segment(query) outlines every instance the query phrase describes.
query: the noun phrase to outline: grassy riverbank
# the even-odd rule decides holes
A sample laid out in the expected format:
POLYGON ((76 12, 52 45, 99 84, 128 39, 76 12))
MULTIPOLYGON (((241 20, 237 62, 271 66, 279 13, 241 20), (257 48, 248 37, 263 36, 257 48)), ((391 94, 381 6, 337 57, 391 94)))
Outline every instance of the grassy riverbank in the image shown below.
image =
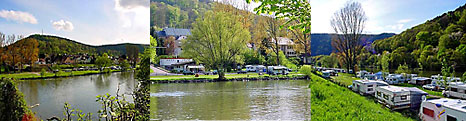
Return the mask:
MULTIPOLYGON (((195 77, 194 75, 171 75, 169 76, 151 76, 151 81, 168 80, 189 80, 208 79, 214 79, 218 78, 218 75, 199 75, 199 77, 195 77)), ((267 75, 269 74, 260 75, 257 73, 249 73, 247 74, 227 74, 224 76, 228 79, 245 78, 253 78, 272 77, 290 77, 303 76, 302 74, 292 73, 293 74, 283 75, 267 75)))
MULTIPOLYGON (((57 74, 53 73, 47 72, 43 75, 40 74, 40 72, 28 72, 9 74, 0 74, 0 78, 6 78, 23 79, 49 78, 62 77, 77 76, 93 74, 106 73, 108 72, 94 71, 73 71, 71 72, 58 72, 57 74)), ((110 70, 110 72, 115 72, 120 70, 110 70)))
POLYGON ((311 82, 310 86, 311 90, 311 112, 313 120, 395 120, 399 121, 406 120, 414 120, 406 117, 404 117, 401 113, 393 112, 388 109, 377 103, 373 100, 355 93, 348 89, 335 84, 331 82, 312 73, 310 73, 311 82))

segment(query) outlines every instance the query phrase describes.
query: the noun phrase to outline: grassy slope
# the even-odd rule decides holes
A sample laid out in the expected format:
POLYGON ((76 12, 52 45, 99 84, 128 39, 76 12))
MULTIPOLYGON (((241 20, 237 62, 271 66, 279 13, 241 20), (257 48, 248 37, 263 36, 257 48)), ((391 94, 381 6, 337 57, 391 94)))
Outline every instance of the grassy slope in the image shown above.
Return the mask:
POLYGON ((398 121, 409 120, 414 120, 405 117, 401 114, 397 112, 392 112, 388 109, 379 104, 375 103, 374 101, 363 96, 361 96, 353 92, 346 88, 337 85, 314 74, 310 74, 311 80, 312 80, 310 85, 311 91, 311 108, 312 120, 394 120, 398 121))

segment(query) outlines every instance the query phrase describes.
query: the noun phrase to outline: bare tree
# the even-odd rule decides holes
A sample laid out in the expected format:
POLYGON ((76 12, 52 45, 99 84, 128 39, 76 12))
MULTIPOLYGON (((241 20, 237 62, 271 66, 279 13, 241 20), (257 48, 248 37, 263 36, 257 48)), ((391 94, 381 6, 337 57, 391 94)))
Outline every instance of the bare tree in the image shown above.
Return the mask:
POLYGON ((334 30, 336 34, 334 36, 332 41, 332 45, 338 52, 340 59, 346 64, 347 70, 351 69, 355 71, 354 67, 356 60, 356 56, 359 54, 363 47, 361 42, 361 38, 365 25, 367 18, 363 9, 359 2, 347 2, 345 7, 341 9, 335 13, 331 20, 331 25, 334 30))
POLYGON ((266 23, 264 25, 264 29, 265 27, 267 37, 269 40, 269 42, 273 42, 274 44, 274 46, 271 46, 272 50, 276 55, 276 60, 277 64, 280 64, 279 54, 280 50, 279 43, 279 37, 285 33, 281 31, 280 26, 281 25, 280 21, 275 18, 271 17, 267 17, 266 19, 266 23))
MULTIPOLYGON (((295 44, 296 42, 295 50, 296 50, 301 53, 304 53, 304 59, 305 63, 309 63, 309 61, 307 57, 311 55, 311 33, 306 33, 298 29, 293 29, 291 30, 290 30, 293 36, 294 42, 295 44)), ((310 26, 307 26, 304 28, 309 29, 310 29, 310 26)), ((296 21, 296 23, 298 22, 300 21, 296 21)))

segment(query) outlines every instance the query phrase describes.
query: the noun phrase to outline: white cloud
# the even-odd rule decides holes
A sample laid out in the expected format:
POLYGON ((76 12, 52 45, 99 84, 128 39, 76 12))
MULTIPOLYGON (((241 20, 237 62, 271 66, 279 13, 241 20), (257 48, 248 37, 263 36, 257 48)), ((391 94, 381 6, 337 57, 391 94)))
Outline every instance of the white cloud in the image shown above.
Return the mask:
POLYGON ((72 31, 74 28, 73 24, 69 21, 61 20, 53 22, 52 23, 53 27, 57 30, 70 31, 72 31))
POLYGON ((6 20, 11 20, 16 21, 20 23, 24 22, 33 24, 37 24, 38 23, 36 18, 31 14, 26 12, 19 11, 7 10, 1 10, 0 13, 0 17, 3 18, 8 19, 6 20))
POLYGON ((123 8, 130 9, 140 7, 148 6, 149 4, 149 0, 116 0, 117 5, 123 8))
POLYGON ((401 20, 400 20, 396 23, 407 23, 413 21, 413 19, 403 19, 401 20))

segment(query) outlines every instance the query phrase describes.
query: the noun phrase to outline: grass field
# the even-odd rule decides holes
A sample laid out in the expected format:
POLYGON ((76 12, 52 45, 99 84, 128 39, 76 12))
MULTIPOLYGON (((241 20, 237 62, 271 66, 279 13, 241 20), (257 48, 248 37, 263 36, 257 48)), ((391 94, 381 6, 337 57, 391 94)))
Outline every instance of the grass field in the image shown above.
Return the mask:
MULTIPOLYGON (((187 80, 204 79, 214 79, 218 78, 218 75, 199 75, 199 77, 195 77, 194 75, 172 75, 168 76, 151 76, 151 80, 153 81, 162 80, 187 80)), ((246 77, 253 78, 268 77, 271 75, 266 74, 262 75, 260 75, 257 73, 250 73, 246 74, 227 74, 224 76, 228 79, 241 78, 248 78, 246 77)), ((273 77, 289 77, 298 76, 302 74, 292 73, 291 73, 288 75, 283 75, 271 76, 273 77)))
MULTIPOLYGON (((42 77, 39 72, 24 72, 24 73, 6 74, 0 74, 0 78, 10 78, 21 79, 36 78, 40 78, 42 77)), ((72 72, 61 72, 57 74, 57 77, 77 76, 82 75, 90 74, 94 74, 103 73, 99 71, 74 71, 72 72)), ((53 73, 48 72, 43 76, 44 78, 55 77, 55 74, 53 73)), ((117 71, 115 70, 111 70, 111 72, 117 71)))
POLYGON ((350 85, 352 85, 353 80, 357 80, 360 78, 353 77, 353 75, 352 74, 344 73, 339 73, 338 76, 333 77, 335 82, 342 84, 346 87, 350 85))
MULTIPOLYGON (((414 120, 404 116, 398 112, 393 112, 388 109, 377 103, 372 99, 365 97, 355 93, 348 89, 335 84, 327 80, 316 75, 311 73, 310 75, 311 81, 310 87, 311 89, 311 112, 313 120, 397 120, 395 121, 414 120)), ((346 79, 345 82, 349 82, 349 79, 346 79)))

